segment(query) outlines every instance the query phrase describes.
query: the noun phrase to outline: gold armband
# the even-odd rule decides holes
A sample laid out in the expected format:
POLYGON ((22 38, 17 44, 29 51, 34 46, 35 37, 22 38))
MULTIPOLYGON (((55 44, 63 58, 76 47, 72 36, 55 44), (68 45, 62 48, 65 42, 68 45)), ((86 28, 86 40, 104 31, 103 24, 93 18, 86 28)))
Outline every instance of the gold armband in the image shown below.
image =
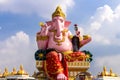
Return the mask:
POLYGON ((37 36, 36 39, 37 41, 42 40, 43 40, 43 41, 48 39, 48 36, 37 36))
POLYGON ((69 37, 67 38, 72 39, 73 37, 73 35, 69 35, 69 37))
POLYGON ((90 38, 90 35, 83 35, 83 40, 90 38))

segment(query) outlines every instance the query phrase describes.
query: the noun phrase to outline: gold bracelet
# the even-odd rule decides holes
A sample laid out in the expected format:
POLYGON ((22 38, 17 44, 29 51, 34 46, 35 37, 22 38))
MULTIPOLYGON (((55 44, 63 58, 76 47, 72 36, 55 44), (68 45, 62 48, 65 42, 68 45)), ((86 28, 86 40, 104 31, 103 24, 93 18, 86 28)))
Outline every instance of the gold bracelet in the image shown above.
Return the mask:
POLYGON ((43 40, 43 41, 48 39, 48 36, 37 36, 36 39, 37 41, 42 40, 43 40))

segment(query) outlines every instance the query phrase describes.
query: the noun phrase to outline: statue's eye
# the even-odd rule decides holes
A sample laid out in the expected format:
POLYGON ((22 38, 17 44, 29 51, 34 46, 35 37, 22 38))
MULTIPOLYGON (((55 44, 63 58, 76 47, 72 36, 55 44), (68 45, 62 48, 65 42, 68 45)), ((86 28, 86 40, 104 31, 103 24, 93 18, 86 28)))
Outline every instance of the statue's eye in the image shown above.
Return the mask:
POLYGON ((61 22, 64 22, 62 21, 64 20, 60 19, 61 22))

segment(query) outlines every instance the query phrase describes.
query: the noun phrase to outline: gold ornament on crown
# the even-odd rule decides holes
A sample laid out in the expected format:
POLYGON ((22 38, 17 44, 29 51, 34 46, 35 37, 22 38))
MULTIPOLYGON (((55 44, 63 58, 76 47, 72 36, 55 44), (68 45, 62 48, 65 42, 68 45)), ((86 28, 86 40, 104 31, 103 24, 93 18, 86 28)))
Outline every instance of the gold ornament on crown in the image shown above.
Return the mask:
POLYGON ((57 6, 56 10, 55 11, 52 15, 52 18, 58 16, 63 17, 65 20, 65 15, 62 10, 60 6, 57 6))

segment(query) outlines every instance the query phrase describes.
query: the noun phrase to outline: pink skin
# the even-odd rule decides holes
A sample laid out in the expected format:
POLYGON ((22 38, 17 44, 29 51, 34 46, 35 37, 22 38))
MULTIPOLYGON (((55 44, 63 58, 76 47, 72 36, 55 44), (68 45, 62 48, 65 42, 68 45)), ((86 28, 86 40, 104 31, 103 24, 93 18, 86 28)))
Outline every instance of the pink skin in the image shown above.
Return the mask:
POLYGON ((64 29, 68 29, 68 27, 70 23, 69 21, 65 21, 65 19, 61 17, 55 17, 51 20, 53 21, 46 22, 48 23, 46 24, 50 26, 49 30, 56 30, 57 31, 55 35, 56 36, 54 36, 54 32, 50 32, 48 33, 50 37, 49 36, 48 48, 54 48, 59 51, 62 52, 70 50, 72 50, 72 45, 71 40, 67 37, 71 35, 71 32, 69 31, 65 33, 65 41, 60 43, 62 45, 58 46, 60 45, 55 45, 58 43, 54 41, 54 38, 55 37, 56 40, 62 40, 63 39, 62 32, 64 29))
MULTIPOLYGON (((55 17, 51 20, 53 21, 46 22, 47 26, 41 28, 44 28, 42 29, 41 30, 37 36, 43 35, 44 36, 49 36, 49 40, 41 41, 36 42, 38 43, 38 47, 39 49, 54 48, 60 52, 64 52, 66 51, 73 50, 72 43, 70 38, 68 38, 71 34, 72 33, 68 30, 68 26, 69 26, 71 22, 67 21, 64 21, 66 20, 62 17, 59 16, 55 17), (56 45, 59 44, 53 39, 55 38, 57 40, 62 40, 63 38, 62 32, 65 28, 66 30, 67 28, 68 32, 65 32, 65 37, 64 35, 65 40, 62 42, 60 42, 60 45, 56 45), (54 32, 50 32, 50 30, 54 30, 55 31, 56 29, 56 33, 54 36, 54 32), (49 29, 45 28, 47 27, 50 26, 50 27, 49 29)), ((61 73, 57 75, 57 80, 67 80, 66 76, 62 73, 61 73)), ((86 44, 91 41, 91 38, 87 38, 89 39, 82 40, 80 43, 82 46, 79 47, 81 47, 86 44)), ((62 56, 59 52, 59 57, 61 62, 62 56)))
MULTIPOLYGON (((37 33, 37 36, 47 36, 48 34, 48 27, 46 23, 45 25, 41 26, 41 31, 37 33)), ((42 40, 38 40, 40 41, 37 41, 38 48, 41 49, 46 49, 47 47, 48 40, 43 40, 45 41, 42 40)))

